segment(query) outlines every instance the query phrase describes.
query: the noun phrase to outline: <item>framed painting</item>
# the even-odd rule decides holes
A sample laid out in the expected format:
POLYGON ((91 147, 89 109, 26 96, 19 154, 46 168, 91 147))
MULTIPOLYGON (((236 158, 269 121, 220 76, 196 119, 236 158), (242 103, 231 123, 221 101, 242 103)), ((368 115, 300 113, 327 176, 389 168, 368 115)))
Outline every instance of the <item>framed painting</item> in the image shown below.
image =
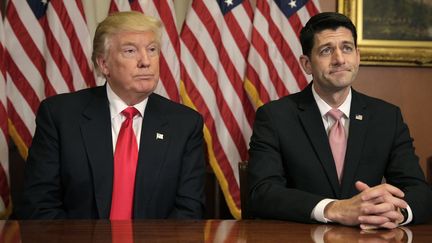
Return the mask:
POLYGON ((432 66, 432 0, 400 0, 396 1, 392 0, 338 0, 338 11, 344 14, 350 18, 356 26, 358 34, 358 46, 360 50, 362 64, 369 65, 417 66, 432 66))

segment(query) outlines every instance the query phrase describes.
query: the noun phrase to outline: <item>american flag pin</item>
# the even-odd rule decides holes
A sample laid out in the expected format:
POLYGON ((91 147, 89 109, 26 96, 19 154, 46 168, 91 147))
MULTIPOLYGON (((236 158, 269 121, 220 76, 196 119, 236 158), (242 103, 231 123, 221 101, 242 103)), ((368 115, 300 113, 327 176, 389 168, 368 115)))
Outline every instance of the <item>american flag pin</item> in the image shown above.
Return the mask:
POLYGON ((156 133, 156 140, 160 139, 161 140, 165 139, 164 138, 164 134, 158 133, 156 133))
POLYGON ((359 121, 363 120, 363 116, 358 114, 355 116, 356 121, 357 120, 361 120, 359 121))

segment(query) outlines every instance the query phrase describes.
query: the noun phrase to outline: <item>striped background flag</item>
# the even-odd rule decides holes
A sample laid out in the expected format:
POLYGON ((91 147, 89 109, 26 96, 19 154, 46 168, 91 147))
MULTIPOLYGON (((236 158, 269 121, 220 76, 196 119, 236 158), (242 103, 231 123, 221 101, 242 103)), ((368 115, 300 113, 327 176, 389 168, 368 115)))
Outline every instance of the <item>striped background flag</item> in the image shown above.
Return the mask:
POLYGON ((319 12, 319 0, 258 0, 254 16, 251 44, 248 60, 245 88, 257 107, 271 100, 275 100, 288 94, 297 92, 306 87, 310 80, 302 69, 298 59, 302 52, 301 46, 299 40, 299 34, 302 28, 311 17, 319 12))
POLYGON ((4 41, 4 34, 3 19, 0 11, 0 219, 3 219, 7 217, 10 211, 10 203, 9 182, 8 165, 9 161, 8 154, 8 118, 6 109, 7 105, 6 100, 6 77, 5 79, 6 69, 4 59, 5 48, 4 41))
POLYGON ((249 47, 249 42, 253 16, 253 10, 248 0, 193 0, 192 5, 188 12, 180 35, 181 41, 181 87, 180 92, 184 103, 200 112, 203 116, 205 121, 204 134, 207 145, 209 162, 215 173, 225 197, 228 207, 235 218, 240 218, 240 204, 239 181, 237 165, 239 161, 247 160, 247 151, 254 115, 254 109, 243 87, 243 80, 246 68, 246 60, 249 47))
POLYGON ((174 9, 173 0, 112 0, 110 6, 109 12, 128 11, 132 10, 141 12, 156 17, 162 21, 164 25, 161 40, 160 71, 160 81, 155 91, 155 92, 168 98, 174 101, 180 102, 179 90, 180 74, 180 61, 179 63, 180 51, 179 38, 176 26, 175 12, 174 9))
POLYGON ((91 41, 83 10, 81 0, 71 0, 67 1, 55 0, 50 1, 42 0, 10 0, 7 5, 5 23, 6 48, 7 84, 8 113, 11 121, 10 134, 18 148, 21 155, 25 158, 35 129, 35 117, 39 104, 45 97, 61 93, 74 91, 96 85, 95 76, 90 59, 91 55, 91 41))

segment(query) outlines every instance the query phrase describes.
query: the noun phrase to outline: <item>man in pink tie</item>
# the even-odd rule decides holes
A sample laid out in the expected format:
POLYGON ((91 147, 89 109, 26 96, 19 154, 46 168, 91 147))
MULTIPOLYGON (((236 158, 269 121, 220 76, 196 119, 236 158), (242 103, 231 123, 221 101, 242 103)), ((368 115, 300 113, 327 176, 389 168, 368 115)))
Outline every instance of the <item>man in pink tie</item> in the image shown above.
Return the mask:
POLYGON ((109 16, 97 26, 94 39, 92 59, 99 72, 107 79, 105 85, 68 94, 63 94, 48 98, 41 103, 36 120, 37 126, 26 164, 26 180, 22 200, 15 208, 15 215, 19 218, 39 219, 98 218, 117 220, 149 218, 201 218, 203 214, 205 164, 203 138, 203 119, 197 112, 154 93, 159 79, 159 60, 161 41, 161 24, 159 20, 136 12, 120 12, 109 16))
POLYGON ((302 222, 338 223, 345 225, 359 225, 362 229, 379 228, 394 228, 402 224, 426 222, 432 215, 432 192, 426 181, 413 147, 408 128, 404 122, 399 108, 384 101, 361 94, 351 87, 359 69, 360 55, 357 45, 357 35, 355 26, 346 16, 336 13, 320 13, 310 19, 302 30, 300 36, 303 53, 298 60, 305 73, 312 75, 313 80, 303 91, 282 98, 264 105, 258 109, 250 144, 249 177, 249 198, 248 205, 250 213, 256 217, 291 220, 302 222))

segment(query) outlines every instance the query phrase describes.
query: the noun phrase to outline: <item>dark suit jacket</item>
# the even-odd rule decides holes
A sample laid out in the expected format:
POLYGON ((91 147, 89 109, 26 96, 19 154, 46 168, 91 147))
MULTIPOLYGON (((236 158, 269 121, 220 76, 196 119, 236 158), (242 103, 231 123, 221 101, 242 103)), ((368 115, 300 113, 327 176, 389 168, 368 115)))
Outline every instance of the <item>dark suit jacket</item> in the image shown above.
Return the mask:
MULTIPOLYGON (((109 218, 113 183, 113 153, 110 112, 105 86, 103 86, 48 98, 41 103, 36 120, 36 130, 26 165, 25 187, 21 203, 16 208, 16 217, 21 218, 46 219, 61 218, 109 218)), ((202 129, 203 125, 202 117, 196 112, 182 105, 170 101, 156 94, 149 96, 143 120, 138 162, 136 174, 133 218, 201 218, 203 213, 205 164, 202 129), (156 139, 156 133, 163 134, 163 139, 156 139)))
POLYGON ((432 204, 432 191, 427 185, 414 150, 407 125, 403 121, 400 110, 395 106, 352 90, 352 97, 347 148, 342 181, 339 186, 336 169, 327 136, 318 107, 313 97, 310 84, 305 90, 269 103, 258 109, 250 144, 249 179, 250 198, 248 203, 252 214, 258 217, 282 219, 304 222, 311 222, 311 212, 318 202, 324 198, 345 199, 358 194, 354 184, 358 179, 371 186, 381 184, 383 176, 391 184, 403 190, 405 194, 405 199, 412 209, 415 223, 423 222, 431 216, 432 204))

